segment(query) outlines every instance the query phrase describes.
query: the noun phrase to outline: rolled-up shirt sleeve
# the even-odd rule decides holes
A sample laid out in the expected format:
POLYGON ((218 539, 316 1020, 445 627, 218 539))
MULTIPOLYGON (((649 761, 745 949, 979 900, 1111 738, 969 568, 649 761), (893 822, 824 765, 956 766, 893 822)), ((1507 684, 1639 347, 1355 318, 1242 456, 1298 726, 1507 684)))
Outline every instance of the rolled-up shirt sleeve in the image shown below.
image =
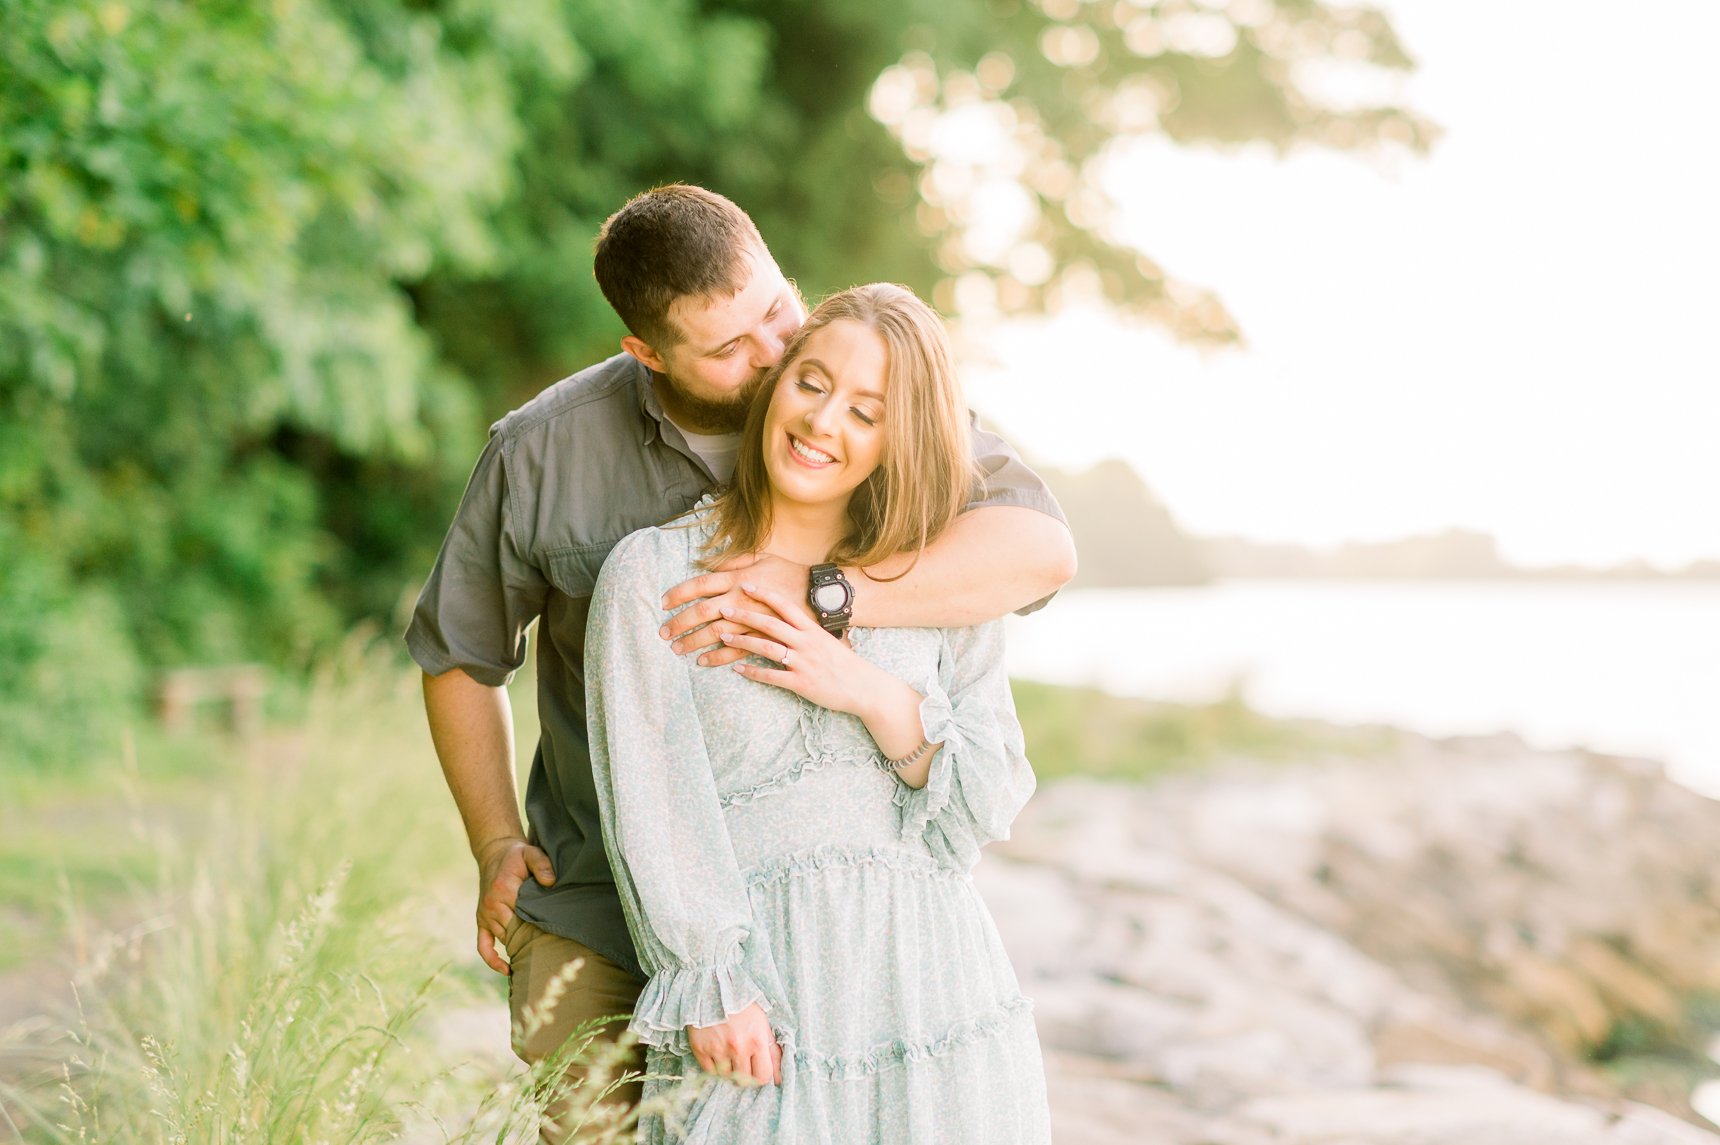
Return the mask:
POLYGON ((494 433, 474 468, 453 521, 417 602, 405 637, 410 653, 424 671, 436 676, 458 667, 478 682, 491 686, 504 686, 526 659, 528 628, 544 609, 549 583, 529 557, 529 539, 517 535, 516 491, 510 487, 505 441, 494 433))
MULTIPOLYGON (((998 506, 1022 507, 1045 513, 1068 527, 1068 521, 1046 484, 1002 437, 980 426, 977 415, 969 414, 973 456, 977 474, 966 510, 998 506)), ((1016 610, 1018 615, 1028 615, 1044 607, 1057 594, 1053 593, 1016 610)))
POLYGON ((970 428, 973 456, 978 473, 967 509, 989 506, 1013 506, 1029 508, 1051 516, 1067 525, 1067 521, 1058 503, 1043 480, 1021 458, 1011 445, 999 435, 981 426, 976 415, 970 415, 970 428))

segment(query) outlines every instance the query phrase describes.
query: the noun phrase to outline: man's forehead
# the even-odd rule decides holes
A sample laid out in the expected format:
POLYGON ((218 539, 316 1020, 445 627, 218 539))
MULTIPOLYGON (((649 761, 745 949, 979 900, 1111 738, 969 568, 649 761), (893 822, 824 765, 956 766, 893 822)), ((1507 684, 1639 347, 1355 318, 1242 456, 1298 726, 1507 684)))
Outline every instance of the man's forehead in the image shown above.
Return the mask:
POLYGON ((786 283, 769 253, 754 248, 742 253, 740 260, 745 280, 733 295, 687 295, 676 298, 670 305, 667 316, 694 351, 712 351, 747 333, 765 316, 786 283))

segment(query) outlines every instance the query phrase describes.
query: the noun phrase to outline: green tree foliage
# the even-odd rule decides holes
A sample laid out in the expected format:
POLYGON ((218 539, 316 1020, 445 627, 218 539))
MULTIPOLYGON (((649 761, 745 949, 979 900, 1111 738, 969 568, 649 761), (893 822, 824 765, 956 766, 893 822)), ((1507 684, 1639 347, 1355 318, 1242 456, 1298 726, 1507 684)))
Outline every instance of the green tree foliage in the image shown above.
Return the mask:
POLYGON ((1308 67, 1345 61, 1399 69, 1409 62, 1378 12, 1300 0, 989 0, 828 0, 264 0, 0 0, 0 725, 17 738, 68 744, 137 697, 146 667, 184 661, 300 662, 358 616, 387 616, 426 565, 487 418, 613 347, 618 330, 589 277, 590 244, 600 220, 635 191, 673 178, 703 182, 742 201, 808 294, 876 277, 905 281, 949 305, 955 281, 1010 310, 1043 307, 1076 278, 1194 338, 1235 336, 1221 304, 1110 241, 1099 174, 1114 137, 1149 130, 1192 144, 1265 140, 1275 146, 1424 146, 1428 127, 1400 107, 1324 107, 1303 89, 1308 67), (986 195, 1013 206, 1005 242, 978 227, 986 195), (981 156, 959 146, 978 123, 998 140, 981 156))
POLYGON ((393 5, 339 15, 336 4, 214 2, 137 4, 15 1, 0 9, 0 376, 0 546, 6 553, 1 655, 10 694, 27 700, 47 736, 74 737, 90 716, 137 689, 136 672, 108 672, 107 665, 260 657, 287 662, 337 632, 352 614, 387 608, 395 591, 366 578, 388 564, 386 523, 404 507, 422 518, 446 487, 442 438, 470 445, 473 404, 458 376, 440 362, 398 283, 446 266, 476 271, 495 259, 492 216, 510 189, 515 127, 509 86, 489 59, 449 48, 434 22, 393 5))

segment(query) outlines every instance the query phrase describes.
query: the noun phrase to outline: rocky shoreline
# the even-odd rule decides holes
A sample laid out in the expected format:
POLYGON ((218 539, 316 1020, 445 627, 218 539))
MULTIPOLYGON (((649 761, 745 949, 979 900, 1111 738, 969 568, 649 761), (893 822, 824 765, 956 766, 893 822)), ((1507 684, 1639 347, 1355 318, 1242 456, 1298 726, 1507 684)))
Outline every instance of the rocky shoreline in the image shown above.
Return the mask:
POLYGON ((1720 996, 1720 804, 1666 780, 1656 765, 1577 752, 1533 752, 1514 737, 1436 741, 1404 734, 1389 759, 1335 759, 1269 766, 1240 762, 1142 785, 1069 778, 1042 787, 1007 842, 991 847, 976 876, 1032 998, 1051 1073, 1057 1141, 1170 1145, 1720 1145, 1720 1133, 1689 1106, 1690 1085, 1707 1062, 1688 1051, 1702 1037, 1700 1005, 1720 996), (1624 1052, 1646 1041, 1686 1061, 1632 1068, 1624 1052))

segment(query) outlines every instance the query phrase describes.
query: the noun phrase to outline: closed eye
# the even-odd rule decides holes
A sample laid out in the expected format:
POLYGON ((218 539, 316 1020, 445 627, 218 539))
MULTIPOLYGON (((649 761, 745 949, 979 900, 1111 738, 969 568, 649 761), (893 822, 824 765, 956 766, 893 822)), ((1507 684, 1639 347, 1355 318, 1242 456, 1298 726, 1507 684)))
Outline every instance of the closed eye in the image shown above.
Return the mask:
POLYGON ((862 422, 868 426, 875 426, 878 421, 864 410, 856 407, 851 407, 851 412, 862 422))
POLYGON ((795 382, 798 389, 807 393, 822 393, 822 390, 816 385, 803 379, 795 382))

